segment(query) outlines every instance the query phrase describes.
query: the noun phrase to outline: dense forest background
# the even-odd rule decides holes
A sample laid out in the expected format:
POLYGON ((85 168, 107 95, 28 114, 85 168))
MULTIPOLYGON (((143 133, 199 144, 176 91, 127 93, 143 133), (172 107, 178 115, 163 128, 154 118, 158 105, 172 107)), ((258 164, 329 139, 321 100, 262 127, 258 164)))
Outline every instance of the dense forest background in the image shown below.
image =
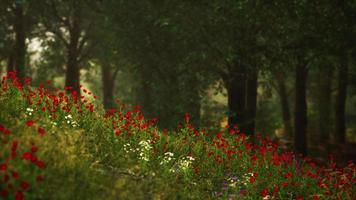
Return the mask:
POLYGON ((117 102, 129 106, 139 105, 147 118, 157 118, 159 128, 174 130, 187 112, 191 114, 195 126, 210 130, 212 134, 227 125, 238 125, 241 131, 250 135, 260 133, 285 142, 287 147, 305 155, 326 155, 332 152, 349 159, 355 157, 356 124, 356 0, 213 0, 209 1, 107 0, 96 1, 84 0, 2 0, 0 4, 0 51, 1 73, 16 70, 20 77, 31 77, 37 86, 47 80, 53 81, 53 87, 61 89, 68 85, 79 95, 86 95, 87 91, 81 90, 80 85, 95 93, 105 109, 114 108, 117 102))

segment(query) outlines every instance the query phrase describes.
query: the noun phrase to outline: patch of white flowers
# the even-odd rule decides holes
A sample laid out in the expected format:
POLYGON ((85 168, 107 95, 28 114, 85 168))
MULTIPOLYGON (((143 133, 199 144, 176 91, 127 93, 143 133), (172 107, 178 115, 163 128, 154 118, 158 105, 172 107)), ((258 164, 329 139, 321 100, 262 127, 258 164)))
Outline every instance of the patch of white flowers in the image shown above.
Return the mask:
POLYGON ((239 181, 238 177, 230 177, 227 179, 229 186, 230 187, 236 187, 239 182, 239 181))
MULTIPOLYGON (((178 161, 177 166, 178 166, 178 170, 184 171, 188 169, 191 165, 195 159, 195 158, 191 156, 188 156, 184 157, 178 161)), ((171 172, 177 172, 177 170, 175 169, 170 169, 171 172)))
POLYGON ((248 173, 244 175, 243 174, 241 182, 245 185, 249 184, 250 178, 251 177, 255 176, 252 174, 254 173, 248 173))
POLYGON ((66 123, 71 125, 73 127, 77 127, 78 125, 78 123, 74 120, 73 119, 71 114, 69 114, 65 116, 66 122, 66 123))
POLYGON ((28 116, 32 116, 33 115, 33 111, 35 111, 31 108, 26 108, 26 113, 28 116))
POLYGON ((151 141, 149 140, 145 141, 140 141, 139 144, 140 148, 135 149, 139 152, 139 159, 140 159, 147 162, 148 160, 149 162, 149 153, 152 148, 153 148, 150 144, 151 141))
POLYGON ((167 152, 165 153, 164 154, 164 155, 160 163, 160 165, 164 165, 169 163, 171 161, 175 159, 173 156, 175 155, 171 152, 167 152))

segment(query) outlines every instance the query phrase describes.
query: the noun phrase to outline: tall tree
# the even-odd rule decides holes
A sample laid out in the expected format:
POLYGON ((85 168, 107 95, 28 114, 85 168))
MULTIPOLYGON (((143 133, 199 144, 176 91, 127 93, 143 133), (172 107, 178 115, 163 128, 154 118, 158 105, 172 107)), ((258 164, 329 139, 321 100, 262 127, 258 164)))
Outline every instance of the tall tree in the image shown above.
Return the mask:
MULTIPOLYGON (((14 22, 15 39, 14 58, 14 68, 17 72, 18 77, 21 78, 25 77, 25 64, 26 44, 25 42, 26 38, 25 28, 24 9, 24 1, 15 1, 14 10, 15 19, 14 22)), ((9 60, 10 66, 12 61, 10 59, 13 59, 10 57, 9 60)))
POLYGON ((65 85, 73 87, 73 91, 80 95, 80 70, 85 61, 91 56, 93 50, 94 42, 92 42, 91 32, 94 30, 94 25, 96 21, 95 14, 88 5, 90 4, 85 1, 50 0, 47 0, 38 5, 41 19, 40 22, 43 27, 43 33, 45 36, 48 32, 52 33, 57 40, 61 41, 66 51, 66 56, 65 85))
POLYGON ((307 156, 307 103, 306 99, 307 79, 308 71, 307 67, 307 63, 303 62, 302 63, 298 63, 295 68, 296 77, 295 82, 295 96, 295 120, 294 124, 295 124, 294 146, 297 153, 300 153, 307 156))
POLYGON ((345 111, 347 92, 348 79, 349 63, 348 54, 342 52, 341 56, 340 57, 339 56, 340 64, 338 68, 338 91, 336 101, 335 117, 336 121, 335 128, 335 138, 337 142, 337 143, 341 144, 345 143, 346 130, 345 117, 345 111))
MULTIPOLYGON (((319 129, 319 133, 318 135, 323 143, 327 143, 330 142, 330 135, 332 128, 332 123, 331 118, 332 112, 331 108, 332 102, 332 83, 334 70, 333 65, 332 67, 330 63, 323 63, 323 64, 324 65, 319 68, 319 77, 318 83, 319 81, 318 101, 319 129)), ((330 60, 326 61, 330 62, 330 60)))

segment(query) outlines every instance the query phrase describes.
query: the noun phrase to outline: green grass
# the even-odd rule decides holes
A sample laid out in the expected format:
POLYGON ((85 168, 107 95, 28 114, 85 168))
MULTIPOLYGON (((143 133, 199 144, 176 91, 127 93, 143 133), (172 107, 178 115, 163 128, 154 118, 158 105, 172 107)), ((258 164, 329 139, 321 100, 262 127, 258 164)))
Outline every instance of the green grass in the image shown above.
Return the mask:
POLYGON ((351 199, 355 199, 356 166, 352 164, 344 168, 335 168, 332 161, 326 166, 317 166, 309 159, 296 160, 293 153, 280 151, 277 145, 265 138, 259 138, 257 143, 252 148, 249 139, 234 129, 225 129, 219 133, 207 133, 203 130, 197 130, 190 123, 188 114, 181 122, 182 127, 174 132, 161 131, 155 125, 153 120, 145 119, 137 108, 121 108, 105 113, 98 102, 93 98, 83 99, 58 91, 47 89, 50 85, 34 89, 27 84, 20 88, 14 75, 10 74, 1 84, 0 101, 0 140, 1 144, 0 163, 0 198, 14 199, 17 193, 17 199, 92 199, 351 199), (31 154, 32 160, 23 157, 24 153, 31 154), (39 167, 39 161, 43 161, 46 167, 39 167), (12 176, 15 171, 19 176, 12 176), (14 140, 18 143, 15 149, 14 140), (39 128, 46 131, 40 133, 39 128), (43 176, 42 182, 37 180, 43 176))

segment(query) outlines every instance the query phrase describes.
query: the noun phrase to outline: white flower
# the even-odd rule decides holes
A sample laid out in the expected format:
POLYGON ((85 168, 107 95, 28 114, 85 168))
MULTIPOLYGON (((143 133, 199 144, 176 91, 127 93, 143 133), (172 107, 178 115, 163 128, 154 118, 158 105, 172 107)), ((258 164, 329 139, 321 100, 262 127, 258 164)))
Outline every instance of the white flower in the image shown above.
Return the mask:
POLYGON ((196 159, 191 156, 187 156, 186 158, 191 161, 194 161, 196 159))

